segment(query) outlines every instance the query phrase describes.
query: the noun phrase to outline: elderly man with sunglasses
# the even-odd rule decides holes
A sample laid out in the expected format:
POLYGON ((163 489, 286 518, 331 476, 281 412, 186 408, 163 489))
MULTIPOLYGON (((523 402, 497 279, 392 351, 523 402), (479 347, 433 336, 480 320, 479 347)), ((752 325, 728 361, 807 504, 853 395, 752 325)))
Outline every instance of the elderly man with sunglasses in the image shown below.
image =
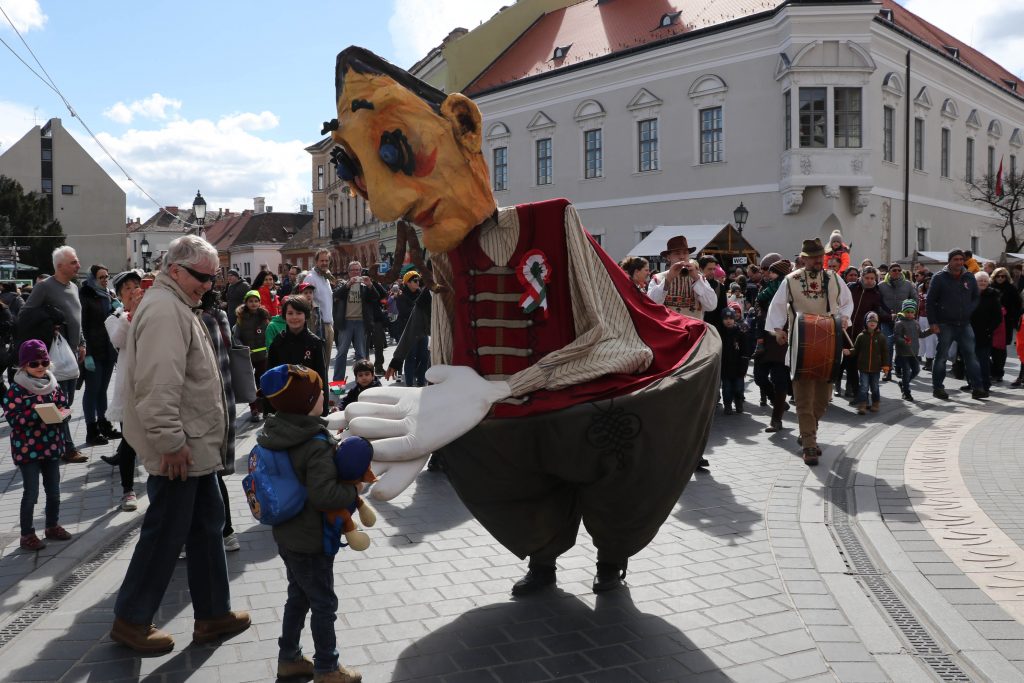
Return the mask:
POLYGON ((200 299, 211 287, 219 266, 217 252, 207 241, 189 234, 171 242, 164 267, 134 314, 128 338, 119 360, 124 374, 124 433, 149 475, 147 486, 149 502, 140 537, 116 601, 112 639, 137 651, 147 653, 164 652, 174 648, 174 638, 153 626, 153 619, 165 593, 183 545, 187 549, 188 579, 195 618, 193 640, 203 644, 246 629, 251 623, 245 612, 232 612, 223 539, 224 509, 216 473, 222 468, 222 456, 227 444, 227 413, 218 360, 207 329, 199 314, 200 299))

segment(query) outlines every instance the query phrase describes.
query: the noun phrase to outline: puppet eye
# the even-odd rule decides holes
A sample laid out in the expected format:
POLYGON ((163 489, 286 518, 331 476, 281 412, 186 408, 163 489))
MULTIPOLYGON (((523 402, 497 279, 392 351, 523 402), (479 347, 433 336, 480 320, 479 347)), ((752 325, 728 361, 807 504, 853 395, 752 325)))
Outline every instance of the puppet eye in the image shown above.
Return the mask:
POLYGON ((401 130, 397 130, 384 132, 381 137, 378 152, 382 160, 392 172, 412 175, 415 167, 415 157, 411 145, 401 130))
POLYGON ((382 160, 391 170, 396 171, 399 169, 400 154, 398 149, 395 145, 388 143, 380 145, 379 153, 382 160))

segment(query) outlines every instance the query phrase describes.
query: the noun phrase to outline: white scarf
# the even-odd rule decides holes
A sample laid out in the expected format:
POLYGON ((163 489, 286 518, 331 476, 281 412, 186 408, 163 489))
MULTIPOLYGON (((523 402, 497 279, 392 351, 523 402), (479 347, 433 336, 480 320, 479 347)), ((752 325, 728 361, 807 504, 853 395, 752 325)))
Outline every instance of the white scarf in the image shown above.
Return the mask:
POLYGON ((49 369, 44 377, 38 378, 29 375, 24 368, 19 368, 14 377, 14 382, 31 393, 40 396, 52 394, 57 389, 57 382, 53 373, 49 369))

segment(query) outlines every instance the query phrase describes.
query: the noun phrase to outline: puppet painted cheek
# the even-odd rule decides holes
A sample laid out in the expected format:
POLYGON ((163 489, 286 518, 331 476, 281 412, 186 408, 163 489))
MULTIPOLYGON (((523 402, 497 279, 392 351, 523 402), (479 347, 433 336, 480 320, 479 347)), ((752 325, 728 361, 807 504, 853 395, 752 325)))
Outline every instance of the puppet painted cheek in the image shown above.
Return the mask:
POLYGON ((424 177, 430 175, 433 171, 437 162, 438 151, 436 147, 429 155, 417 154, 414 171, 414 177, 424 177))

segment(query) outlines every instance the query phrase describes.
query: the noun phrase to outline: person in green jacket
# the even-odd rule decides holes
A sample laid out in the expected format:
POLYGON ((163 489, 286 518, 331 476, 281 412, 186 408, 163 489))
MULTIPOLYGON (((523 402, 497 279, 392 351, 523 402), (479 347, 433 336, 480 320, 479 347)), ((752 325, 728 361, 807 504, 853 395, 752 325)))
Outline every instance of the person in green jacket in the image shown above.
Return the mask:
POLYGON ((315 371, 300 365, 279 365, 267 371, 261 378, 260 388, 276 412, 268 416, 257 440, 263 448, 287 452, 297 479, 306 488, 308 497, 302 510, 297 516, 273 527, 273 536, 287 571, 288 586, 282 621, 282 634, 279 640, 278 679, 312 675, 314 682, 353 683, 361 680, 360 673, 340 665, 334 625, 339 601, 334 590, 334 555, 325 554, 323 510, 341 509, 352 505, 363 485, 340 483, 333 457, 338 446, 321 415, 324 398, 322 379, 315 371), (312 661, 301 653, 300 639, 307 612, 312 612, 310 623, 315 651, 312 661))
POLYGON ((852 350, 846 348, 842 353, 856 358, 860 382, 858 395, 857 412, 860 416, 867 412, 868 390, 871 394, 870 412, 878 412, 880 408, 880 396, 879 385, 880 373, 889 371, 888 360, 889 356, 888 343, 884 334, 880 331, 878 314, 872 311, 865 315, 865 330, 857 336, 852 350))
POLYGON ((266 347, 269 349, 273 342, 280 334, 286 330, 287 326, 283 313, 281 313, 272 317, 266 328, 266 347))

